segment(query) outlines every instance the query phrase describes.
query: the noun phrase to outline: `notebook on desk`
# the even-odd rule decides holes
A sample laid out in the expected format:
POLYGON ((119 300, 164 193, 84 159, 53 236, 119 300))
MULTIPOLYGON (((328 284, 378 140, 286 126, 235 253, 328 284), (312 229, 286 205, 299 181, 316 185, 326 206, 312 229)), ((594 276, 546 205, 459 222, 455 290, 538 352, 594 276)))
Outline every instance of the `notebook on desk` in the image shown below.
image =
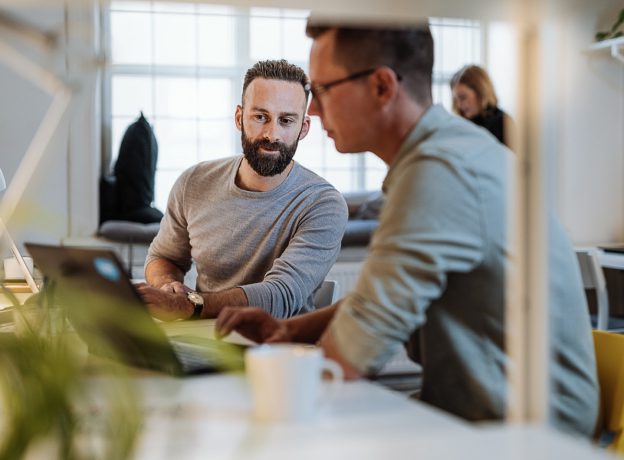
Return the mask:
POLYGON ((25 246, 33 258, 35 263, 48 280, 47 295, 51 295, 65 309, 69 321, 77 333, 88 346, 91 353, 119 360, 129 365, 157 370, 175 375, 186 375, 213 372, 229 369, 242 369, 244 346, 207 338, 191 336, 168 337, 152 317, 127 275, 115 253, 108 249, 53 246, 26 243, 25 246))

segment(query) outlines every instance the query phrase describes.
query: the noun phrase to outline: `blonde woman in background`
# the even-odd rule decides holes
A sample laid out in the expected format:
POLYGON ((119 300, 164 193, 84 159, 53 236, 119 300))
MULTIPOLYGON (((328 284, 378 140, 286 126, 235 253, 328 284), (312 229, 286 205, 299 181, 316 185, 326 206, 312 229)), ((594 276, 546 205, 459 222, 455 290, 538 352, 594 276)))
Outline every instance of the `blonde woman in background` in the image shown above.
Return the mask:
POLYGON ((511 118, 497 106, 498 100, 490 77, 484 69, 475 65, 467 65, 454 74, 450 82, 453 104, 453 111, 459 115, 488 130, 502 143, 509 146, 509 134, 511 130, 511 118))

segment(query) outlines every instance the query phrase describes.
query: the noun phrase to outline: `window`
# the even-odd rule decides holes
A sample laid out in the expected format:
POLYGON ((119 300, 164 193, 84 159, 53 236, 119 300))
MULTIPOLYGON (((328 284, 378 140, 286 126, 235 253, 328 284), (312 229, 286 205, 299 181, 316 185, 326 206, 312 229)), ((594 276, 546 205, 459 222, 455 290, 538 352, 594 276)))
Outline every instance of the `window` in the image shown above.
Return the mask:
MULTIPOLYGON (((106 151, 111 164, 115 160, 125 128, 143 112, 154 128, 159 147, 159 157, 156 178, 156 206, 164 210, 170 189, 182 171, 198 162, 240 153, 240 133, 236 130, 233 119, 235 107, 239 102, 244 72, 258 60, 284 58, 306 70, 311 40, 304 35, 307 11, 287 9, 254 8, 145 1, 113 1, 109 9, 108 24, 111 64, 106 78, 104 96, 104 126, 106 151)), ((306 139, 299 144, 296 160, 325 178, 341 191, 378 190, 386 173, 386 165, 372 154, 358 155, 339 155, 321 128, 319 119, 313 116, 311 129, 306 139)), ((448 82, 453 72, 466 63, 480 63, 480 27, 478 22, 435 18, 431 20, 436 47, 436 61, 434 71, 434 100, 450 108, 450 93, 448 82)))

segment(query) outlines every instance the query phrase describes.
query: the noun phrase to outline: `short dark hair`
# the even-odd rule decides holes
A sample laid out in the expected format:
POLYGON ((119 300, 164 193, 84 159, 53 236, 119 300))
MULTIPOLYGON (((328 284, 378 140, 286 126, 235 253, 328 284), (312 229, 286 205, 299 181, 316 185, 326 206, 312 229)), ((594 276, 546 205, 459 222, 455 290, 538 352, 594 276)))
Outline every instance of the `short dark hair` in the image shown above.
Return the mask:
POLYGON ((336 30, 334 62, 342 64, 351 73, 381 66, 390 67, 400 76, 409 94, 420 103, 429 103, 432 98, 431 94, 432 74, 434 58, 433 39, 427 22, 405 26, 390 27, 386 26, 361 28, 363 27, 329 24, 321 24, 309 19, 306 29, 306 33, 310 38, 314 39, 332 30, 336 30))
POLYGON ((308 78, 303 69, 283 59, 279 60, 271 60, 259 61, 246 72, 243 85, 242 98, 243 100, 247 88, 255 78, 260 78, 300 83, 304 91, 306 103, 310 92, 310 86, 308 78))

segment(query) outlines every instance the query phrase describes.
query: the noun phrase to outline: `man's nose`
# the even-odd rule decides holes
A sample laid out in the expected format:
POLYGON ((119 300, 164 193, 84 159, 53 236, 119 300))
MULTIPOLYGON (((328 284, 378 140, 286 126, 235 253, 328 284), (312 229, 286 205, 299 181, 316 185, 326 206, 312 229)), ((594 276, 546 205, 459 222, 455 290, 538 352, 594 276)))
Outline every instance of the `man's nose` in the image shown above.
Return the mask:
POLYGON ((308 113, 309 115, 313 115, 320 116, 321 114, 321 107, 319 101, 318 103, 318 98, 313 96, 309 107, 308 109, 308 113))
POLYGON ((281 129, 276 121, 266 124, 263 131, 262 135, 264 139, 268 140, 270 142, 276 142, 281 140, 281 134, 280 129, 281 129))

